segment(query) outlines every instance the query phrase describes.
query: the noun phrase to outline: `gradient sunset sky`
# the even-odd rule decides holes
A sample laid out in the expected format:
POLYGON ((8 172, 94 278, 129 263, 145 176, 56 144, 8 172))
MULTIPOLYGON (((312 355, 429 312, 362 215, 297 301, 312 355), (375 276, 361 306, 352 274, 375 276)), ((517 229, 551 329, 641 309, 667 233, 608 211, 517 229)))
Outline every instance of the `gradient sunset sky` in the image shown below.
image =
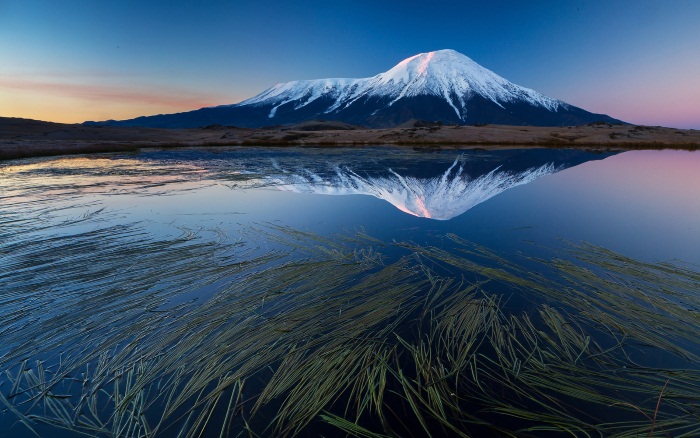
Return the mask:
POLYGON ((448 48, 457 50, 509 80, 593 112, 604 113, 631 123, 700 129, 700 0, 490 1, 427 2, 423 1, 306 1, 284 2, 103 0, 77 1, 0 0, 0 115, 63 122, 132 118, 137 116, 185 111, 207 106, 236 103, 282 81, 333 77, 368 77, 387 70, 400 61, 417 53, 448 48))

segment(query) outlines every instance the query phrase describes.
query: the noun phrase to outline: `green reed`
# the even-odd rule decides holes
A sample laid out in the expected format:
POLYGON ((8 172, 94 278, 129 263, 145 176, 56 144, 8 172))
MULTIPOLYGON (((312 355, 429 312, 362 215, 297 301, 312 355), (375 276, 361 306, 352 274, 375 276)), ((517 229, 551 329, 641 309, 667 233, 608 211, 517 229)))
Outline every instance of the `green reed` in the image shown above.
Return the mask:
POLYGON ((540 434, 625 436, 656 435, 691 436, 697 432, 700 373, 697 363, 700 334, 698 271, 686 265, 640 262, 588 244, 575 245, 547 260, 513 259, 449 234, 447 248, 377 240, 360 232, 347 236, 324 236, 274 225, 245 229, 240 239, 226 239, 221 230, 201 230, 170 238, 155 238, 137 224, 103 225, 100 213, 57 223, 26 222, 4 237, 1 256, 0 329, 3 341, 0 362, 4 370, 0 398, 6 413, 34 431, 50 425, 93 436, 291 436, 323 424, 353 436, 477 436, 486 432, 520 437, 540 434))

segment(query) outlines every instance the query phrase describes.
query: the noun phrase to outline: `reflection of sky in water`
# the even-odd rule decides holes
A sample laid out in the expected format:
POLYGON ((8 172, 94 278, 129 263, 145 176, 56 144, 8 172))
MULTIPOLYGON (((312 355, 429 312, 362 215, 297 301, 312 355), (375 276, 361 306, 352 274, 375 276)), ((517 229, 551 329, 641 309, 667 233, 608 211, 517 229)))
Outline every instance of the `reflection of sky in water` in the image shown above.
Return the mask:
POLYGON ((538 228, 520 230, 518 234, 539 242, 556 237, 574 241, 588 241, 634 257, 650 260, 667 260, 675 258, 700 264, 700 158, 700 154, 686 151, 633 151, 608 158, 604 161, 590 162, 506 193, 484 208, 491 217, 501 217, 502 227, 533 226, 538 228))
MULTIPOLYGON (((322 234, 350 233, 361 228, 384 241, 406 241, 448 249, 451 242, 441 237, 450 232, 494 250, 500 256, 534 268, 515 254, 551 257, 544 248, 560 247, 562 239, 574 242, 588 241, 634 258, 649 260, 681 259, 700 265, 700 236, 698 232, 700 213, 700 153, 673 151, 648 151, 601 155, 580 151, 529 150, 525 151, 464 152, 450 151, 426 155, 406 150, 284 151, 248 149, 240 152, 221 153, 181 150, 111 158, 42 159, 0 164, 0 254, 6 282, 24 298, 16 302, 29 306, 33 327, 50 327, 55 321, 66 321, 59 335, 47 330, 48 349, 30 354, 53 361, 66 345, 60 335, 74 342, 84 324, 91 322, 104 331, 90 337, 97 343, 106 342, 100 336, 135 325, 118 312, 95 307, 81 295, 85 290, 105 291, 117 298, 108 308, 117 308, 121 299, 138 304, 136 311, 124 315, 150 315, 150 305, 159 312, 182 307, 183 316, 220 292, 235 273, 228 264, 223 274, 216 269, 226 250, 237 265, 245 257, 253 257, 274 248, 280 242, 256 240, 246 227, 264 228, 270 223, 322 234), (547 165, 550 171, 522 183, 484 191, 495 194, 476 203, 434 198, 431 204, 446 211, 458 211, 454 204, 469 206, 464 212, 446 220, 433 220, 404 213, 399 206, 373 194, 341 194, 332 184, 334 169, 344 166, 375 186, 387 180, 387 165, 398 175, 415 179, 416 190, 436 175, 443 175, 457 160, 470 177, 447 186, 459 188, 497 168, 514 176, 547 165), (299 180, 303 190, 284 190, 270 181, 287 184, 300 168, 315 176, 333 196, 317 194, 307 178, 299 180), (195 233, 206 239, 165 239, 161 241, 187 241, 181 245, 161 245, 160 237, 174 237, 195 233), (218 238, 244 244, 227 249, 218 238), (213 283, 207 281, 215 275, 225 275, 213 283), (283 156, 271 167, 270 157, 283 156), (139 299, 147 299, 147 307, 141 308, 139 299), (74 313, 73 303, 85 313, 74 313), (137 223, 138 227, 111 227, 137 223), (111 318, 101 326, 102 317, 111 318)), ((26 332, 17 329, 12 348, 25 342, 26 332)), ((389 244, 379 251, 389 258, 401 252, 389 244)), ((189 320, 185 316, 161 327, 167 330, 189 320)), ((521 304, 514 295, 507 302, 514 308, 521 304)), ((26 357, 27 352, 19 350, 9 357, 26 357)), ((499 294, 508 285, 493 284, 499 294)), ((13 309, 11 300, 3 308, 13 309)), ((457 171, 451 177, 464 177, 457 171)))
MULTIPOLYGON (((610 156, 603 160, 593 154, 577 151, 575 166, 516 187, 510 188, 450 220, 436 221, 408 215, 383 200, 363 195, 328 196, 280 191, 274 187, 243 188, 249 184, 236 178, 254 152, 249 150, 242 154, 214 154, 171 151, 159 158, 158 154, 135 156, 130 159, 80 159, 36 160, 29 166, 6 166, 1 170, 4 181, 0 187, 4 208, 22 209, 27 200, 42 198, 49 203, 93 202, 67 211, 63 215, 80 215, 107 206, 111 221, 142 222, 154 234, 174 235, 184 228, 196 231, 217 228, 236 238, 242 226, 271 222, 323 233, 350 231, 362 227, 375 236, 386 239, 409 239, 419 243, 430 243, 433 237, 450 232, 498 249, 527 249, 530 241, 540 245, 558 246, 558 238, 575 242, 586 241, 635 257, 650 260, 666 260, 676 258, 700 264, 700 236, 698 232, 700 217, 700 154, 682 151, 636 151, 610 156), (77 192, 70 190, 77 186, 83 187, 77 192), (24 192, 17 188, 26 184, 24 192)), ((436 174, 444 173, 460 153, 452 151, 433 156, 405 151, 391 159, 396 172, 408 177, 434 166, 436 174)), ((549 159, 547 150, 527 155, 496 151, 482 154, 492 161, 478 168, 482 174, 498 166, 515 166, 514 161, 531 160, 524 168, 546 164, 549 159), (497 164, 500 153, 504 162, 497 164)), ((353 156, 353 170, 357 169, 364 152, 355 149, 350 155, 328 153, 337 163, 353 156)), ((381 172, 387 162, 382 162, 381 153, 374 150, 369 160, 373 167, 366 174, 381 172)), ((301 160, 329 160, 329 155, 313 150, 301 160)), ((464 157, 465 163, 479 159, 481 155, 464 157)), ((294 157, 296 152, 284 151, 287 157, 294 157)))

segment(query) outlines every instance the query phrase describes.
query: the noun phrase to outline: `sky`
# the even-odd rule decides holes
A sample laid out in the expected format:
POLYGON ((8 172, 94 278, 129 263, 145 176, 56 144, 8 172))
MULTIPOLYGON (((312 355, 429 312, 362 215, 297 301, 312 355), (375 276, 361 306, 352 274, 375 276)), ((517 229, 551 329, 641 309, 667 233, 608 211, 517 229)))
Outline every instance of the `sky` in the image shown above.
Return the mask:
POLYGON ((480 1, 430 2, 409 0, 395 1, 281 1, 90 0, 0 0, 0 116, 73 123, 88 120, 125 119, 145 115, 186 111, 206 106, 236 103, 283 81, 336 77, 368 77, 386 71, 405 58, 424 52, 450 48, 458 51, 510 81, 596 113, 604 113, 630 123, 700 129, 700 0, 480 1))

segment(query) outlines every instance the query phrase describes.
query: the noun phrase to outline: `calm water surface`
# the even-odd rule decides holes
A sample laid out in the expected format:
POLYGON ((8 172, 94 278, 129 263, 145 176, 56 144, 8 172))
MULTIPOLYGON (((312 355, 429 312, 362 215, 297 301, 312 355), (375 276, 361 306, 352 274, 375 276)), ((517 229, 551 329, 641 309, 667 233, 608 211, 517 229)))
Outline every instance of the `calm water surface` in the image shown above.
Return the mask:
MULTIPOLYGON (((307 272, 278 273, 294 263, 321 262, 344 251, 369 270, 348 272, 343 284, 330 282, 328 294, 340 296, 357 281, 405 258, 442 277, 482 286, 484 297, 500 293, 507 313, 544 315, 537 306, 566 309, 586 321, 585 313, 565 297, 529 295, 528 286, 465 267, 443 255, 414 248, 435 248, 497 270, 517 263, 519 277, 543 276, 544 281, 563 281, 556 265, 539 265, 537 260, 577 260, 572 250, 589 244, 615 254, 590 270, 606 270, 622 257, 640 264, 602 275, 626 285, 657 281, 645 273, 657 265, 683 267, 682 278, 653 286, 673 293, 672 301, 690 313, 699 297, 694 275, 700 263, 700 153, 681 151, 592 152, 579 150, 531 149, 420 152, 407 149, 299 149, 245 148, 172 150, 84 157, 34 159, 0 163, 0 366, 7 371, 1 381, 0 429, 17 436, 31 436, 30 426, 42 436, 73 435, 76 428, 93 435, 171 436, 200 426, 205 436, 240 435, 249 426, 262 436, 323 433, 333 435, 339 429, 315 418, 290 429, 266 429, 293 389, 280 390, 265 407, 251 409, 241 400, 258 398, 290 350, 272 356, 266 369, 244 373, 237 358, 250 348, 226 344, 219 334, 254 329, 240 324, 256 316, 269 325, 297 305, 281 297, 287 289, 298 292, 332 270, 319 265, 316 277, 278 285, 307 272), (201 377, 192 363, 210 354, 212 374, 193 395, 171 408, 156 393, 186 394, 186 384, 201 377), (198 331, 202 334, 182 349, 183 364, 155 365, 198 331), (112 413, 135 410, 139 399, 143 423, 112 413), (251 298, 263 289, 279 287, 281 291, 254 302, 251 298), (226 319, 227 306, 256 310, 226 319), (225 389, 216 403, 205 396, 219 384, 225 389), (197 413, 206 407, 211 424, 197 423, 197 413), (159 423, 159 415, 170 408, 170 418, 159 423), (268 269, 276 285, 263 283, 268 269), (206 314, 221 322, 209 327, 206 314)), ((669 327, 669 342, 635 339, 633 349, 604 364, 587 348, 598 341, 601 353, 637 332, 607 333, 597 321, 572 362, 596 371, 627 368, 697 369, 691 356, 700 352, 691 332, 669 327)), ((452 435, 457 430, 496 436, 503 432, 458 419, 455 431, 430 419, 425 427, 409 409, 395 388, 386 397, 396 417, 386 423, 366 413, 357 422, 370 430, 399 435, 427 427, 435 436, 452 435)), ((620 420, 605 417, 605 405, 632 404, 651 411, 667 374, 660 372, 647 394, 604 389, 608 401, 565 416, 581 422, 575 434, 595 432, 595 424, 620 420)), ((380 323, 395 327, 383 334, 389 343, 420 342, 422 329, 405 321, 419 320, 420 308, 407 301, 407 320, 380 323)), ((287 342, 296 349, 348 326, 369 324, 358 315, 355 319, 287 342)), ((348 412, 336 406, 353 397, 345 388, 315 410, 320 416, 348 412)), ((650 423, 627 408, 628 424, 614 433, 649 433, 650 423)), ((664 420, 687 416, 696 403, 669 385, 684 405, 665 414, 664 420)), ((533 435, 538 422, 512 412, 512 430, 533 435)), ((482 401, 465 398, 453 403, 457 411, 481 412, 482 401)), ((401 272, 418 272, 414 266, 375 281, 389 286, 418 279, 401 279, 401 272)), ((484 409, 483 420, 501 425, 497 412, 511 401, 484 409)), ((338 341, 333 339, 303 347, 309 357, 338 341)), ((348 295, 344 309, 361 308, 368 296, 348 295)), ((397 299, 375 292, 376 306, 388 306, 397 299)), ((302 326, 277 329, 282 343, 302 326)), ((420 283, 421 297, 429 297, 436 287, 420 283)), ((537 411, 538 402, 523 401, 521 409, 537 411)), ((421 381, 421 372, 406 370, 413 383, 421 381)), ((487 346, 478 357, 498 356, 487 346)), ((438 354, 444 351, 435 337, 431 342, 438 354)), ((401 353, 395 363, 403 365, 408 353, 401 353)), ((631 315, 650 324, 648 315, 631 315)), ((676 322, 684 316, 667 310, 676 322)), ((520 358, 511 369, 529 362, 520 358)))
POLYGON ((526 239, 549 245, 559 239, 591 242, 643 260, 679 260, 700 263, 698 220, 700 216, 700 154, 683 151, 640 151, 602 153, 568 150, 446 151, 431 153, 381 149, 325 150, 278 150, 266 148, 225 152, 201 150, 148 152, 137 155, 47 159, 5 163, 2 168, 3 211, 18 215, 36 205, 66 208, 56 218, 63 219, 100 211, 113 223, 142 221, 152 233, 178 233, 183 226, 197 228, 219 226, 233 233, 242 226, 267 222, 277 222, 321 233, 338 232, 363 227, 390 239, 401 235, 421 237, 433 232, 454 233, 490 245, 512 246, 526 239))

